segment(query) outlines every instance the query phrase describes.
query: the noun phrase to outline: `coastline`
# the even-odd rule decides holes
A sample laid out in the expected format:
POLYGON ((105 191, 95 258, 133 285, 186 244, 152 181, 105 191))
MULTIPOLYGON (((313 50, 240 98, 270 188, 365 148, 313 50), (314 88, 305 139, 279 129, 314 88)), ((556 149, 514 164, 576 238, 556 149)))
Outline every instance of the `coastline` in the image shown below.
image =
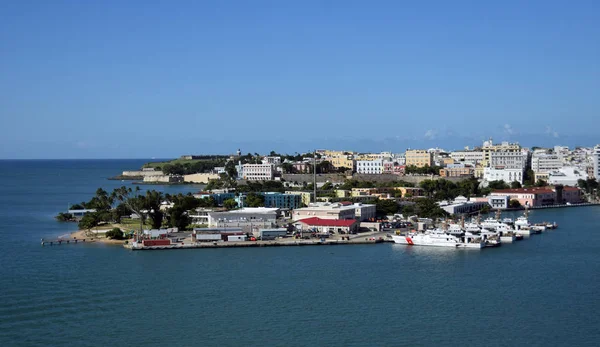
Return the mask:
POLYGON ((80 230, 70 233, 70 237, 73 238, 90 240, 88 241, 93 242, 97 242, 105 244, 114 245, 124 245, 127 240, 115 240, 106 238, 106 237, 95 235, 90 236, 89 234, 86 234, 86 230, 80 230))

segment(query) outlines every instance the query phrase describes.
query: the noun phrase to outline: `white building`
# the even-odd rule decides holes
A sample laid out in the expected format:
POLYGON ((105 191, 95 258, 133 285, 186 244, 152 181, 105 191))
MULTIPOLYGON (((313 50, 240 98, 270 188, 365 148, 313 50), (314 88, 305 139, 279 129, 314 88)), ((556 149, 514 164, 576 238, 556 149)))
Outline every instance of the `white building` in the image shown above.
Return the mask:
POLYGON ((244 164, 242 167, 243 179, 251 181, 273 180, 274 174, 274 166, 271 164, 244 164))
POLYGON ((502 180, 509 184, 514 181, 516 181, 523 184, 524 169, 499 169, 486 167, 484 170, 484 174, 483 178, 487 181, 495 181, 502 180))
POLYGON ((544 172, 548 172, 559 169, 563 167, 563 160, 559 155, 555 154, 548 154, 544 153, 534 152, 532 156, 532 162, 531 166, 532 170, 536 173, 544 172))
POLYGON ((493 209, 506 209, 509 207, 510 197, 508 196, 498 196, 490 195, 488 198, 488 203, 491 207, 493 209))
POLYGON ((585 170, 581 170, 575 167, 563 167, 559 169, 549 172, 548 173, 548 183, 551 185, 556 185, 561 184, 567 186, 577 186, 578 180, 580 179, 587 180, 588 176, 585 170))
POLYGON ((468 163, 475 165, 483 161, 484 157, 484 153, 481 151, 468 151, 464 150, 466 151, 455 151, 450 153, 450 157, 456 161, 458 161, 468 163))
POLYGON ((207 219, 209 227, 238 227, 242 228, 246 231, 253 230, 259 228, 270 228, 274 226, 279 212, 279 208, 267 208, 261 207, 259 208, 242 208, 242 209, 225 212, 207 212, 207 219))
POLYGON ((598 180, 600 180, 600 145, 596 145, 598 146, 595 146, 593 151, 592 154, 593 164, 593 168, 594 178, 598 180))
POLYGON ((402 153, 395 153, 397 154, 393 154, 392 157, 390 161, 397 163, 399 164, 397 165, 405 165, 406 161, 406 158, 404 154, 402 153))
POLYGON ((517 151, 496 151, 490 153, 490 167, 498 169, 517 169, 524 170, 526 165, 527 156, 527 152, 517 151))
POLYGON ((481 210, 484 206, 488 205, 488 201, 471 201, 467 198, 463 196, 458 196, 451 202, 443 201, 438 203, 440 207, 448 213, 452 215, 462 214, 467 213, 473 213, 481 210))
POLYGON ((367 221, 373 219, 375 219, 376 215, 376 205, 370 204, 354 203, 355 204, 349 206, 352 206, 355 210, 355 218, 360 221, 367 221))
POLYGON ((379 159, 375 160, 362 160, 356 161, 356 169, 357 173, 362 174, 382 174, 384 169, 383 161, 382 159, 379 159))
POLYGON ((281 157, 277 156, 265 156, 264 158, 263 156, 262 163, 265 164, 270 164, 277 165, 281 164, 281 157))

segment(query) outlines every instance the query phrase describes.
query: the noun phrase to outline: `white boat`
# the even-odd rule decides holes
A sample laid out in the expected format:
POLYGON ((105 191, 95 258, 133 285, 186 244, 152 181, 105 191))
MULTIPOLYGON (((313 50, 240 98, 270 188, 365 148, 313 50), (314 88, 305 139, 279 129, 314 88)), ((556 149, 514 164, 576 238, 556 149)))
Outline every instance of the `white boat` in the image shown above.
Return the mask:
POLYGON ((531 229, 527 228, 522 228, 524 229, 517 229, 513 232, 517 235, 528 236, 530 236, 532 233, 531 229))
POLYGON ((506 235, 500 236, 500 241, 503 243, 511 243, 515 241, 516 241, 516 236, 513 234, 508 234, 506 235))
POLYGON ((522 217, 518 217, 514 223, 516 229, 526 228, 530 228, 531 226, 531 224, 529 222, 527 217, 525 216, 520 216, 522 217))
POLYGON ((398 244, 421 246, 447 247, 454 248, 475 248, 482 249, 486 244, 473 235, 467 235, 459 237, 445 233, 443 230, 438 229, 422 233, 410 233, 405 236, 399 235, 391 235, 394 242, 398 244))
POLYGON ((512 225, 514 222, 512 218, 503 218, 502 221, 502 223, 509 225, 512 225))

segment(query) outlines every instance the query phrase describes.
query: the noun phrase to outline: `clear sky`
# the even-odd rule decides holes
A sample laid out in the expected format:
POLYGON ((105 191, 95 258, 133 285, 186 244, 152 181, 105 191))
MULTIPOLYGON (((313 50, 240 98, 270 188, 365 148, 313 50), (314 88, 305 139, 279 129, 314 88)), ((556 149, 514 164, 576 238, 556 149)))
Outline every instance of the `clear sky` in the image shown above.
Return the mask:
POLYGON ((375 151, 438 146, 450 149, 476 145, 486 138, 518 141, 525 145, 593 145, 600 142, 600 1, 257 1, 59 1, 1 1, 0 7, 0 158, 128 158, 171 157, 195 153, 233 153, 239 146, 243 152, 298 152, 320 148, 375 151))

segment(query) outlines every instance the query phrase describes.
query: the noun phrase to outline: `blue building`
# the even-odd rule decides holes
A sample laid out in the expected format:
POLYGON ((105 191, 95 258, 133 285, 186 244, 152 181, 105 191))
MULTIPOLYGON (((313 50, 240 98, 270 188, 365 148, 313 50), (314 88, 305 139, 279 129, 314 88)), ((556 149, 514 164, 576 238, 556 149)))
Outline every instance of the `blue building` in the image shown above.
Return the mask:
MULTIPOLYGON (((294 209, 302 207, 302 196, 297 194, 287 194, 276 192, 261 192, 257 194, 262 194, 265 198, 264 203, 264 207, 271 208, 277 208, 294 209)), ((241 194, 235 198, 235 199, 239 207, 245 207, 246 194, 241 194)))
POLYGON ((295 194, 287 194, 275 192, 267 192, 265 193, 261 193, 265 198, 265 207, 272 207, 281 208, 294 209, 298 208, 302 206, 302 196, 295 194))

